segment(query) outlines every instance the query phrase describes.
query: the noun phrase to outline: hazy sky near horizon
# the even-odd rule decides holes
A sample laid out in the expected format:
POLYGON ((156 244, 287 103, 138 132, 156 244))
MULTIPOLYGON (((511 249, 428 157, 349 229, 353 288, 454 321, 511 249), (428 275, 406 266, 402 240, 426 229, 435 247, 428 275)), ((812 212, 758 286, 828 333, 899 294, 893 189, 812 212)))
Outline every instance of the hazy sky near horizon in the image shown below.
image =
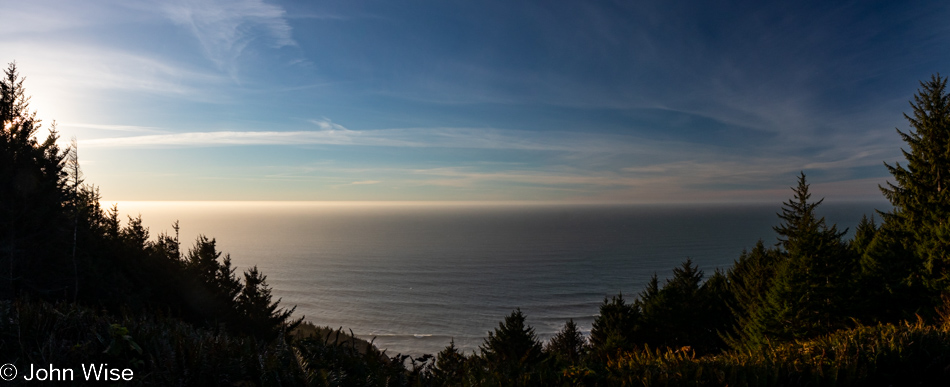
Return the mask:
POLYGON ((908 129, 902 116, 921 79, 950 71, 950 3, 943 1, 766 2, 646 1, 276 1, 272 0, 64 1, 0 2, 0 61, 17 63, 44 127, 55 119, 64 141, 75 135, 86 180, 99 186, 108 200, 413 200, 627 202, 775 201, 788 197, 798 171, 807 173, 815 195, 835 199, 880 199, 877 186, 889 177, 882 163, 900 161, 902 143, 893 128, 908 129))

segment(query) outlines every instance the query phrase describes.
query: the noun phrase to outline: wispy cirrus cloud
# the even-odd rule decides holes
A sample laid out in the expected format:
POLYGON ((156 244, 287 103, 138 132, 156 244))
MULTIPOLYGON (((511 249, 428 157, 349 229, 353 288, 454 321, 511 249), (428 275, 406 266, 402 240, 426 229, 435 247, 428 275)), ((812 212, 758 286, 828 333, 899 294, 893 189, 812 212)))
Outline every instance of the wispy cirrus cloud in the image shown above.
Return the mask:
POLYGON ((421 169, 412 171, 413 175, 430 177, 434 179, 421 180, 421 184, 461 187, 488 182, 502 182, 549 186, 574 187, 644 187, 658 180, 667 180, 662 177, 635 177, 608 171, 597 172, 588 170, 553 168, 526 170, 513 169, 500 171, 492 171, 478 170, 471 168, 448 167, 444 168, 421 169))
POLYGON ((339 124, 333 122, 329 119, 325 117, 320 118, 322 119, 312 119, 307 121, 315 125, 322 130, 332 132, 339 132, 352 134, 354 132, 339 124))
POLYGON ((233 77, 236 71, 235 62, 250 43, 254 41, 262 41, 274 48, 297 45, 292 36, 292 30, 285 18, 285 12, 282 7, 259 0, 180 0, 165 4, 164 10, 172 21, 188 29, 199 41, 204 51, 205 56, 220 68, 229 71, 233 77))
POLYGON ((164 130, 153 127, 130 125, 97 124, 81 123, 64 123, 60 122, 58 124, 60 128, 73 128, 92 129, 108 131, 129 132, 137 133, 150 132, 167 132, 164 130))
POLYGON ((368 130, 352 130, 325 118, 310 121, 318 130, 278 131, 229 131, 195 132, 104 138, 83 141, 83 146, 96 147, 193 147, 253 145, 339 145, 413 147, 427 147, 536 150, 544 151, 597 152, 652 152, 649 148, 658 146, 659 142, 642 140, 622 135, 609 135, 593 136, 569 132, 541 132, 472 128, 411 128, 368 130))
MULTIPOLYGON (((762 187, 778 183, 804 169, 825 171, 825 175, 843 179, 855 178, 852 168, 864 168, 879 165, 886 152, 856 149, 852 152, 840 152, 840 147, 810 156, 779 154, 764 152, 729 156, 716 146, 683 142, 650 140, 627 135, 550 131, 546 132, 471 128, 414 128, 371 130, 353 130, 325 118, 309 120, 317 129, 292 131, 230 131, 175 133, 106 138, 82 141, 81 146, 89 148, 208 147, 235 146, 291 146, 314 145, 477 149, 483 150, 548 152, 551 168, 521 170, 518 166, 509 165, 492 167, 444 166, 404 171, 404 175, 420 179, 417 184, 450 187, 468 187, 488 182, 525 184, 554 187, 604 187, 610 189, 645 189, 662 185, 670 187, 762 187)), ((381 175, 368 174, 361 181, 378 181, 381 175)))
POLYGON ((353 186, 373 185, 382 183, 378 180, 364 180, 360 181, 355 181, 348 183, 329 186, 334 189, 338 189, 342 187, 353 186))
POLYGON ((221 84, 222 77, 192 69, 186 66, 169 60, 124 50, 101 46, 78 44, 45 43, 38 46, 32 42, 0 42, 0 49, 15 58, 22 69, 29 69, 30 90, 38 95, 57 94, 63 91, 94 90, 124 90, 173 95, 195 99, 207 94, 201 88, 210 84, 221 84))

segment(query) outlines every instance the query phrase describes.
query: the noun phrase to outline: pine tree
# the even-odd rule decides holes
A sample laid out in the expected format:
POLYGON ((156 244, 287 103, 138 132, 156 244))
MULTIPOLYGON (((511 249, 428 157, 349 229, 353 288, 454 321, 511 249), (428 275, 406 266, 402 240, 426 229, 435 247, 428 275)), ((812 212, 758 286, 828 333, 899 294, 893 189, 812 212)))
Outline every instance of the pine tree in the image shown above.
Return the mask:
POLYGON ((638 299, 641 303, 648 303, 654 298, 658 296, 660 292, 658 277, 656 273, 654 273, 651 278, 651 279, 645 287, 643 291, 639 294, 638 299))
POLYGON ((244 272, 244 285, 237 297, 238 310, 248 326, 250 332, 265 337, 272 337, 277 334, 288 332, 301 323, 302 319, 292 322, 288 322, 296 307, 287 310, 279 309, 280 299, 272 301, 271 289, 266 282, 266 276, 260 273, 256 266, 244 272))
POLYGON ((577 365, 586 351, 587 345, 586 341, 579 329, 571 318, 564 326, 551 340, 545 348, 547 352, 555 357, 561 363, 567 365, 577 365))
MULTIPOLYGON (((798 255, 814 247, 810 238, 824 230, 836 232, 834 224, 829 230, 825 227, 824 217, 818 219, 815 210, 825 199, 821 199, 816 202, 809 202, 811 196, 804 172, 800 172, 797 187, 792 188, 794 194, 793 198, 783 204, 782 213, 776 215, 784 221, 781 225, 773 227, 778 235, 779 245, 791 255, 798 255)), ((845 232, 837 234, 838 239, 845 232)))
POLYGON ((764 328, 755 324, 760 323, 754 318, 758 313, 758 309, 763 307, 766 294, 771 287, 778 270, 784 263, 786 256, 774 248, 766 248, 763 241, 759 240, 752 250, 743 252, 726 274, 728 281, 729 294, 728 307, 734 319, 734 326, 723 333, 723 337, 730 347, 737 348, 745 347, 748 343, 759 343, 764 342, 764 338, 759 336, 764 328))
POLYGON ((216 250, 216 239, 209 239, 203 235, 199 235, 196 240, 195 245, 189 252, 187 259, 187 267, 197 279, 211 290, 216 297, 229 302, 235 299, 241 290, 241 285, 234 273, 235 269, 231 267, 231 260, 228 254, 219 262, 222 253, 216 250))
POLYGON ((895 208, 889 213, 882 213, 885 222, 897 225, 904 237, 904 245, 915 257, 914 265, 919 267, 916 272, 921 273, 924 284, 934 292, 946 291, 950 283, 950 196, 948 189, 950 185, 950 95, 947 90, 947 79, 936 74, 929 81, 921 82, 921 86, 911 103, 912 115, 904 114, 912 129, 908 132, 897 131, 910 150, 901 150, 907 162, 906 168, 898 163, 894 165, 884 164, 895 179, 895 183, 888 182, 886 187, 880 187, 884 195, 895 208))
MULTIPOLYGON (((79 272, 77 260, 78 236, 79 223, 81 212, 85 212, 85 207, 80 195, 83 181, 83 177, 78 158, 78 142, 74 136, 66 152, 65 161, 65 169, 67 173, 71 202, 73 209, 73 232, 71 257, 72 259, 74 279, 73 296, 73 302, 77 302, 79 287, 79 272)), ((54 131, 56 125, 55 120, 52 125, 54 131)))
POLYGON ((173 237, 164 232, 158 235, 156 242, 150 246, 154 253, 168 261, 173 262, 179 262, 181 258, 179 236, 180 230, 179 223, 176 219, 172 226, 175 234, 173 237))
POLYGON ((727 344, 723 336, 736 322, 729 305, 734 304, 728 278, 724 271, 717 269, 714 274, 705 281, 699 290, 697 303, 702 311, 697 323, 699 329, 696 335, 689 344, 697 353, 702 354, 720 352, 727 349, 727 344))
POLYGON ((0 263, 3 267, 3 290, 6 297, 15 296, 21 289, 40 294, 63 293, 62 281, 75 276, 66 260, 69 240, 68 217, 64 204, 67 200, 66 175, 64 168, 64 154, 56 144, 58 137, 54 127, 44 141, 40 142, 37 138, 41 124, 35 113, 29 110, 29 100, 15 64, 11 63, 0 80, 0 182, 0 243, 0 263))
POLYGON ((793 188, 794 198, 783 204, 783 212, 778 216, 785 222, 774 229, 779 235, 779 240, 787 255, 786 261, 781 265, 761 307, 755 310, 750 326, 754 331, 750 336, 757 339, 767 338, 780 341, 809 338, 844 327, 853 304, 854 287, 851 280, 856 272, 852 253, 840 239, 844 232, 837 231, 836 226, 827 227, 823 218, 818 218, 814 210, 823 200, 808 202, 811 197, 804 173, 799 176, 798 186, 793 188))
POLYGON ((851 249, 859 256, 863 256, 867 251, 869 246, 878 233, 879 228, 873 215, 869 218, 865 215, 864 215, 855 229, 855 234, 851 242, 851 249))
POLYGON ((637 345, 647 344, 652 348, 690 346, 697 337, 700 329, 704 306, 699 298, 699 291, 704 273, 688 259, 679 266, 673 269, 673 277, 667 280, 662 289, 657 291, 655 281, 651 281, 636 303, 641 312, 641 318, 633 338, 637 345))
POLYGON ((435 367, 433 370, 433 376, 438 384, 444 386, 464 386, 467 372, 467 359, 465 355, 460 352, 454 343, 454 338, 450 344, 437 354, 435 367))
POLYGON ((231 265, 230 258, 228 254, 219 262, 222 254, 216 250, 216 241, 200 234, 196 240, 194 247, 190 249, 185 261, 185 267, 192 290, 191 298, 187 300, 192 310, 207 321, 228 322, 233 322, 239 312, 236 303, 236 298, 242 289, 242 285, 234 273, 235 269, 231 265))
POLYGON ((514 381, 519 380, 523 382, 530 380, 532 375, 538 373, 538 367, 544 358, 541 344, 538 340, 532 327, 525 324, 526 316, 517 308, 492 332, 491 331, 480 348, 482 358, 490 373, 497 379, 515 384, 514 381))
MULTIPOLYGON (((119 231, 119 239, 131 249, 141 251, 147 248, 149 236, 149 229, 143 225, 141 214, 134 218, 128 215, 128 222, 126 226, 119 231)), ((213 240, 211 244, 213 246, 213 240)))
POLYGON ((641 316, 639 306, 627 304, 622 293, 609 299, 605 298, 599 309, 599 313, 593 322, 590 337, 590 344, 592 352, 599 357, 605 357, 614 355, 619 351, 628 351, 634 349, 637 344, 633 336, 637 331, 641 316))
POLYGON ((673 277, 667 280, 660 290, 655 274, 634 305, 635 309, 640 311, 640 316, 629 338, 637 346, 655 348, 671 348, 680 349, 687 347, 699 353, 708 353, 717 351, 724 346, 718 332, 726 329, 729 324, 729 313, 726 298, 728 294, 725 275, 718 271, 707 281, 703 282, 704 274, 688 257, 680 266, 673 269, 673 277))

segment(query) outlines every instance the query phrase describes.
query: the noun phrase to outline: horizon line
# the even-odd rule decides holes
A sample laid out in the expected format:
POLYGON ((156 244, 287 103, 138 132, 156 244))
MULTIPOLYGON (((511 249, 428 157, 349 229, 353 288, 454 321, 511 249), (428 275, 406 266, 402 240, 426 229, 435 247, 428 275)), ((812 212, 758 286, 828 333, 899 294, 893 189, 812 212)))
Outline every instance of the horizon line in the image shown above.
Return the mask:
MULTIPOLYGON (((111 200, 101 199, 100 204, 138 203, 145 204, 157 204, 164 203, 206 205, 245 204, 270 205, 314 205, 337 206, 363 206, 382 205, 415 206, 440 205, 471 206, 497 205, 504 206, 524 205, 539 206, 550 205, 607 206, 630 205, 638 206, 643 205, 763 205, 775 204, 782 204, 770 199, 734 201, 678 201, 656 202, 612 201, 562 201, 540 200, 378 200, 111 200)), ((877 199, 856 198, 852 199, 838 199, 824 200, 824 203, 871 203, 890 204, 885 198, 877 199)))

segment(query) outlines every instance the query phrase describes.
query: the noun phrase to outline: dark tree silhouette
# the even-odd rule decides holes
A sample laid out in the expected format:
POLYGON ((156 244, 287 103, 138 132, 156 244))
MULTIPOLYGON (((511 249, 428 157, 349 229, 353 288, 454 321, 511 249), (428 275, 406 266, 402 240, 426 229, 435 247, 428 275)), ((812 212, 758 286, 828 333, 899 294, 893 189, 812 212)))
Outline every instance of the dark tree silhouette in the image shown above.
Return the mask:
POLYGON ((748 251, 743 251, 739 258, 727 272, 729 295, 728 305, 734 321, 733 327, 722 332, 726 342, 733 348, 741 348, 750 342, 762 342, 761 333, 765 327, 756 326, 759 322, 753 318, 759 313, 758 309, 763 307, 766 295, 771 287, 777 271, 784 262, 786 256, 782 254, 775 248, 766 248, 763 241, 759 240, 754 248, 748 251))
POLYGON ((636 344, 633 334, 637 328, 641 316, 639 307, 627 303, 621 293, 609 299, 605 298, 599 309, 599 313, 592 325, 590 340, 591 349, 595 356, 602 358, 615 354, 619 351, 625 351, 633 349, 636 344))
POLYGON ((64 261, 68 240, 67 218, 64 206, 67 198, 64 165, 65 154, 56 146, 57 134, 54 127, 43 142, 38 142, 37 137, 41 124, 35 113, 29 110, 29 100, 15 64, 11 62, 0 81, 0 181, 4 182, 0 187, 0 250, 3 269, 3 295, 7 298, 16 296, 22 288, 33 293, 49 295, 58 294, 62 296, 71 286, 59 281, 65 276, 72 277, 72 270, 65 270, 64 261))
POLYGON ((297 308, 279 309, 280 300, 272 301, 271 289, 266 282, 266 276, 260 273, 256 266, 244 272, 244 284, 240 293, 237 297, 237 307, 245 322, 250 327, 249 331, 261 336, 272 337, 278 334, 286 333, 301 323, 303 317, 293 322, 287 321, 297 308))
POLYGON ((824 219, 816 216, 815 209, 822 201, 810 202, 809 186, 803 172, 799 178, 798 186, 793 188, 794 197, 784 204, 782 213, 778 215, 784 222, 775 229, 787 257, 777 272, 776 278, 765 297, 762 307, 756 309, 751 327, 755 331, 750 335, 753 340, 752 345, 759 345, 766 336, 774 340, 804 339, 845 327, 848 316, 853 307, 854 277, 857 272, 851 252, 840 238, 845 233, 837 231, 836 226, 826 227, 824 219))
MULTIPOLYGON (((900 230, 896 236, 916 259, 913 266, 919 266, 918 272, 922 273, 921 281, 934 292, 944 291, 950 284, 950 190, 950 100, 950 94, 947 90, 947 78, 937 74, 925 82, 921 82, 921 86, 911 103, 912 115, 904 114, 912 129, 907 132, 897 131, 910 150, 901 150, 907 162, 906 166, 885 164, 896 183, 887 182, 887 187, 881 187, 881 191, 894 207, 893 211, 882 214, 885 222, 900 230)), ((909 278, 912 282, 917 278, 909 278)))
POLYGON ((530 384, 533 375, 537 376, 538 368, 544 358, 542 347, 536 336, 533 328, 525 324, 525 316, 520 309, 515 309, 492 333, 491 331, 480 348, 482 361, 491 372, 494 379, 510 381, 514 384, 530 384))
POLYGON ((453 339, 450 344, 437 354, 435 367, 433 370, 433 377, 437 385, 448 386, 462 386, 466 385, 467 371, 467 366, 468 360, 465 355, 461 353, 455 345, 453 339))
POLYGON ((553 355, 558 362, 567 366, 578 365, 586 353, 587 343, 582 333, 571 318, 564 326, 551 340, 547 345, 545 349, 549 354, 553 355))

